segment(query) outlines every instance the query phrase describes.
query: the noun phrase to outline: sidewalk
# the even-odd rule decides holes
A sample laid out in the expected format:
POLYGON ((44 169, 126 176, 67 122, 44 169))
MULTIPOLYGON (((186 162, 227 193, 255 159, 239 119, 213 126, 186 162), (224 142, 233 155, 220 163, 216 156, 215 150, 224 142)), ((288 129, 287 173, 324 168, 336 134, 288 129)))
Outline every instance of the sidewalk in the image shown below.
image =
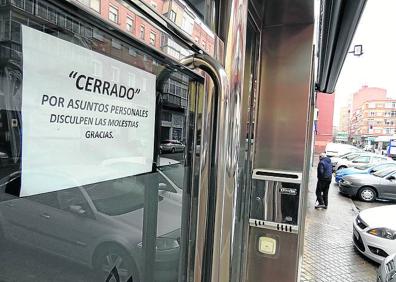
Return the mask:
POLYGON ((377 265, 364 258, 354 249, 352 239, 352 223, 357 213, 357 211, 351 199, 338 194, 338 187, 334 182, 330 185, 329 196, 329 206, 327 210, 315 210, 314 207, 316 198, 315 194, 316 184, 316 170, 317 156, 315 160, 315 165, 311 170, 311 174, 309 186, 306 222, 305 227, 304 250, 302 272, 300 281, 318 282, 323 281, 333 282, 337 281, 348 282, 376 282, 376 275, 377 265))

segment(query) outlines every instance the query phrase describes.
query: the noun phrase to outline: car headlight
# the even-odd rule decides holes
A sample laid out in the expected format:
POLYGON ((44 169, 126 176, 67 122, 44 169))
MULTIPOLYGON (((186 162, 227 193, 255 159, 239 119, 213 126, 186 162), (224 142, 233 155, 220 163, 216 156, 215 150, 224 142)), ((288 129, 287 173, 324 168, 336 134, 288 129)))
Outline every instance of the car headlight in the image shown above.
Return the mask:
POLYGON ((374 228, 367 231, 367 233, 368 233, 375 236, 391 240, 395 240, 396 238, 396 231, 392 230, 388 228, 374 228))
POLYGON ((352 185, 352 182, 347 180, 343 180, 342 183, 342 184, 347 185, 352 185))

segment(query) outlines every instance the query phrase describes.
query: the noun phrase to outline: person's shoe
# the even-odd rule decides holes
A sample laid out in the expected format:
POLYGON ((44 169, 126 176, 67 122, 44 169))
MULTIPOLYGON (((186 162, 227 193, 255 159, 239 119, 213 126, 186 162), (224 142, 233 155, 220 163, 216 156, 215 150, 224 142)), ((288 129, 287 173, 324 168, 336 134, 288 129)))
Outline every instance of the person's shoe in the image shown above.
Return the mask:
POLYGON ((325 204, 324 209, 327 209, 327 206, 325 204))
POLYGON ((315 209, 321 209, 325 208, 325 205, 323 205, 319 204, 315 206, 315 209))

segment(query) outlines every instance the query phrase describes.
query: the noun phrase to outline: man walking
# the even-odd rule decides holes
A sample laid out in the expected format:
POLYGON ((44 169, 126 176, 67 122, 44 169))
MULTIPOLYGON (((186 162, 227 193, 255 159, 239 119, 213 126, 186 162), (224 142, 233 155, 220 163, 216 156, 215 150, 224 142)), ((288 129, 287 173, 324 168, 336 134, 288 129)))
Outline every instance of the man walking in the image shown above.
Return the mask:
POLYGON ((315 207, 316 209, 321 208, 327 209, 328 203, 328 192, 332 177, 332 166, 330 158, 328 157, 323 153, 319 155, 320 160, 317 169, 317 178, 318 178, 316 190, 317 201, 318 203, 315 207))

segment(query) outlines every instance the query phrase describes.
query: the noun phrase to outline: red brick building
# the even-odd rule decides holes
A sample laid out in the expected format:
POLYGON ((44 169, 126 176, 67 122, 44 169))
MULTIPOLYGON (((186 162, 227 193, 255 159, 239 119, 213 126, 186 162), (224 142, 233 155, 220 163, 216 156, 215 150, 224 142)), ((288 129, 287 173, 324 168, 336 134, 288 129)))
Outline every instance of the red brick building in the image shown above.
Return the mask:
POLYGON ((333 120, 334 104, 335 94, 330 95, 318 92, 317 95, 317 103, 316 107, 318 110, 317 115, 317 119, 315 123, 315 149, 314 147, 315 153, 320 153, 324 151, 326 144, 332 142, 333 138, 333 120))
POLYGON ((352 113, 356 111, 362 104, 370 100, 383 100, 387 99, 387 92, 385 89, 376 87, 369 87, 367 85, 363 86, 362 87, 362 88, 353 94, 352 109, 352 113))

